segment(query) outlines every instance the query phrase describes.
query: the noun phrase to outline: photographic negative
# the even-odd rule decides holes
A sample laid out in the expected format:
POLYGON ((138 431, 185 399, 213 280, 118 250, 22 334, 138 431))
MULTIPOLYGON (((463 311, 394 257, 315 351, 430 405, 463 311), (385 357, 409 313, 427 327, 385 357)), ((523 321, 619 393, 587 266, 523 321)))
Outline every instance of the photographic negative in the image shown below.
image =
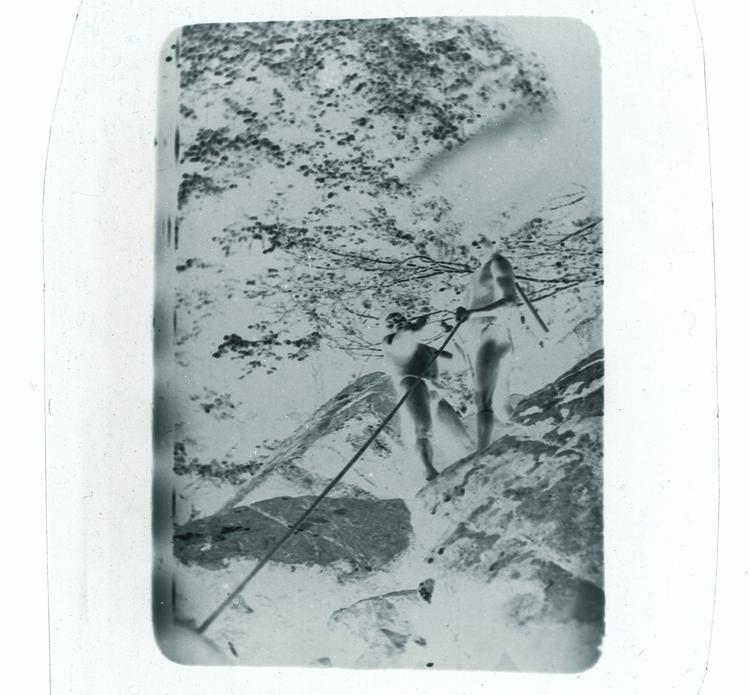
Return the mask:
POLYGON ((604 630, 602 527, 602 421, 603 413, 601 140, 599 54, 594 32, 576 19, 452 17, 191 25, 169 39, 162 54, 158 160, 154 519, 155 535, 154 618, 157 639, 166 656, 182 663, 293 666, 579 672, 596 663, 604 630))

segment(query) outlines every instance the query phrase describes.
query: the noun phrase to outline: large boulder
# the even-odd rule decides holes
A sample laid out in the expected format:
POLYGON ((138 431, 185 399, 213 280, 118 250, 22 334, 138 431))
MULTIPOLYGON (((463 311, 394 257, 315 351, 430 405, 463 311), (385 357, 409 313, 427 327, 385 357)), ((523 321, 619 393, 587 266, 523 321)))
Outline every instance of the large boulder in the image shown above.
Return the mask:
MULTIPOLYGON (((248 594, 253 613, 232 605, 213 631, 255 665, 327 664, 340 667, 510 670, 578 673, 596 662, 604 629, 604 593, 602 555, 602 437, 603 357, 600 351, 586 358, 548 385, 517 402, 510 424, 497 426, 493 443, 483 453, 466 456, 449 466, 414 497, 378 499, 346 495, 324 499, 305 524, 281 549, 248 594), (270 629, 286 636, 279 644, 264 638, 270 629)), ((178 598, 221 581, 234 587, 249 568, 232 561, 262 557, 316 497, 274 494, 270 476, 253 491, 266 497, 176 527, 174 551, 179 561, 178 598)), ((297 450, 296 464, 302 469, 332 436, 363 436, 363 422, 374 420, 374 413, 349 402, 351 420, 337 422, 335 433, 320 425, 297 450)), ((404 490, 411 474, 422 474, 391 435, 385 442, 393 448, 379 472, 404 490)), ((358 385, 369 398, 388 383, 376 380, 358 385)), ((214 606, 206 599, 206 605, 188 610, 188 614, 205 614, 214 606)), ((292 467, 278 463, 288 477, 292 467)), ((385 409, 388 390, 378 409, 385 409)))
MULTIPOLYGON (((302 525, 273 556, 273 562, 288 564, 332 566, 351 575, 367 574, 381 569, 408 548, 412 532, 409 512, 402 499, 374 500, 351 498, 325 498, 302 525)), ((262 557, 316 499, 312 496, 272 498, 192 521, 177 527, 174 536, 174 555, 183 563, 196 564, 209 569, 225 567, 230 560, 262 557)))
POLYGON ((514 411, 513 420, 486 451, 462 459, 443 472, 437 480, 418 494, 437 524, 441 524, 444 532, 425 560, 437 570, 468 573, 489 582, 494 580, 531 582, 537 587, 536 600, 523 600, 524 610, 517 611, 520 622, 536 617, 594 623, 603 628, 602 465, 603 357, 601 350, 587 358, 546 387, 522 400, 514 411))
POLYGON ((603 356, 600 351, 584 359, 547 386, 518 402, 510 424, 499 426, 490 448, 457 461, 421 490, 411 505, 415 542, 409 562, 419 572, 432 575, 428 603, 415 588, 372 595, 334 612, 329 625, 347 633, 351 646, 360 645, 355 665, 420 668, 472 668, 535 671, 582 671, 596 662, 604 629, 602 521, 602 472, 603 356))

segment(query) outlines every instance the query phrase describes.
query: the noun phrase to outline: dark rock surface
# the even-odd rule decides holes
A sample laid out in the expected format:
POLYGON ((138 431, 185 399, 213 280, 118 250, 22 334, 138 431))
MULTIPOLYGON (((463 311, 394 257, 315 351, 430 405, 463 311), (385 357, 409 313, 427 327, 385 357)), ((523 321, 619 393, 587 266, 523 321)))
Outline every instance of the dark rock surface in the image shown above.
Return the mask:
MULTIPOLYGON (((402 499, 372 500, 349 498, 332 498, 323 500, 301 527, 277 552, 272 561, 292 565, 301 564, 329 566, 343 561, 352 574, 364 574, 379 570, 408 548, 411 536, 410 514, 402 499)), ((261 558, 315 500, 313 496, 273 498, 193 521, 176 528, 174 539, 174 554, 182 563, 195 564, 211 569, 223 567, 229 559, 261 558)))
POLYGON ((434 577, 421 582, 417 590, 405 589, 363 599, 333 613, 330 626, 341 629, 364 646, 357 663, 364 666, 385 661, 413 667, 424 657, 438 670, 446 663, 487 664, 503 670, 527 669, 581 671, 596 662, 604 629, 602 521, 602 437, 603 357, 600 351, 583 360, 552 383, 518 402, 511 424, 498 427, 495 440, 488 449, 455 462, 418 493, 417 504, 425 505, 426 519, 415 518, 416 533, 438 530, 437 541, 421 559, 434 577), (556 662, 541 646, 553 634, 560 636, 556 662), (462 635, 461 647, 450 647, 454 635, 462 635))
POLYGON ((522 400, 515 410, 513 420, 485 452, 462 459, 442 473, 436 481, 418 494, 434 516, 446 525, 446 531, 426 561, 437 569, 468 572, 487 581, 532 580, 539 588, 544 599, 536 602, 536 617, 603 623, 602 471, 603 356, 601 350, 585 359, 546 387, 522 400))
MULTIPOLYGON (((370 469, 392 485, 393 495, 373 485, 368 499, 360 494, 326 498, 274 558, 278 579, 262 589, 254 604, 253 631, 246 630, 247 611, 236 611, 234 644, 243 639, 243 653, 274 653, 260 637, 261 628, 299 630, 300 593, 314 597, 305 625, 315 624, 316 643, 309 664, 353 667, 455 668, 579 672, 596 663, 604 630, 602 487, 603 356, 601 351, 587 357, 551 383, 517 402, 510 424, 496 426, 494 441, 485 451, 456 460, 414 496, 401 499, 412 464, 391 432, 385 440, 395 450, 370 469)), ((173 551, 184 566, 223 569, 233 560, 261 557, 315 499, 315 495, 279 496, 267 478, 257 491, 269 490, 268 497, 177 526, 173 551)), ((362 379, 341 398, 349 414, 339 416, 332 398, 289 443, 293 461, 324 461, 325 437, 334 429, 342 436, 361 437, 387 407, 391 393, 379 375, 362 379)), ((291 476, 298 466, 279 459, 277 469, 291 476)))

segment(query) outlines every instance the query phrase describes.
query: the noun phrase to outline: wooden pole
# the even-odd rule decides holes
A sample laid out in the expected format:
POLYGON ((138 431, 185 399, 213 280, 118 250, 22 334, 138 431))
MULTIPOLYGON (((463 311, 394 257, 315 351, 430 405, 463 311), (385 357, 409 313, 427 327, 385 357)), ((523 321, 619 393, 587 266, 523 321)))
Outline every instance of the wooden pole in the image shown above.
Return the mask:
POLYGON ((515 285, 522 299, 528 308, 539 323, 543 330, 548 333, 549 329, 532 304, 521 287, 517 281, 515 285))

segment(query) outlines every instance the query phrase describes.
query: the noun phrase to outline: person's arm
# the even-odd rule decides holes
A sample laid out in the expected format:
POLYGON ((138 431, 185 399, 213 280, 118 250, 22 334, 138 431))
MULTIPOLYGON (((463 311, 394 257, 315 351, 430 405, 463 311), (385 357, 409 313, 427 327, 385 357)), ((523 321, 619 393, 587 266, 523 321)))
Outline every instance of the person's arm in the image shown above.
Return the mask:
POLYGON ((518 303, 518 299, 515 295, 512 297, 502 298, 484 306, 472 309, 468 309, 462 306, 458 307, 456 311, 456 321, 465 321, 471 314, 480 315, 489 315, 493 313, 495 309, 504 306, 516 306, 518 303))
POLYGON ((449 359, 453 359, 453 353, 446 350, 438 350, 433 347, 429 345, 422 344, 429 349, 431 353, 437 353, 439 358, 449 359))
POLYGON ((504 297, 484 306, 468 310, 471 314, 490 314, 496 309, 505 306, 514 306, 518 304, 518 299, 515 295, 511 297, 504 297))

